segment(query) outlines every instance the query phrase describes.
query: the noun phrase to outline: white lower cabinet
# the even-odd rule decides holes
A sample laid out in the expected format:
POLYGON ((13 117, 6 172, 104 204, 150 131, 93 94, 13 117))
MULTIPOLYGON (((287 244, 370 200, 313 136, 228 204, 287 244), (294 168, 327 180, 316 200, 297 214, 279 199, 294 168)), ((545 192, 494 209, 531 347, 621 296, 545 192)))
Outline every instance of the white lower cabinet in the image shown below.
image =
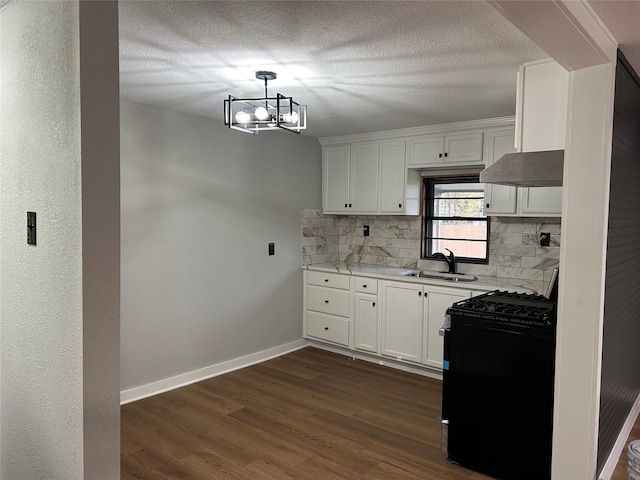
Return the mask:
POLYGON ((381 351, 382 355, 405 361, 420 363, 422 356, 422 337, 423 323, 422 319, 423 307, 423 285, 400 282, 391 282, 383 281, 382 286, 382 293, 381 336, 382 340, 381 351))
POLYGON ((329 343, 370 354, 437 369, 442 369, 443 339, 438 333, 443 324, 446 311, 453 303, 486 292, 462 288, 457 288, 399 281, 392 281, 365 277, 304 271, 304 337, 329 343))
POLYGON ((354 310, 353 320, 354 320, 354 349, 372 353, 379 353, 378 342, 378 324, 379 320, 378 311, 378 280, 365 277, 355 277, 354 310))
POLYGON ((471 297, 471 290, 426 285, 409 284, 398 282, 382 282, 382 354, 400 360, 411 361, 438 368, 442 368, 443 351, 443 340, 439 333, 439 329, 444 323, 444 316, 447 310, 453 303, 471 297))
POLYGON ((309 311, 307 315, 307 335, 318 339, 327 341, 345 346, 349 346, 349 321, 345 318, 338 318, 334 316, 325 314, 319 312, 309 311))
POLYGON ((443 337, 438 333, 444 322, 444 317, 448 308, 455 302, 469 298, 473 293, 467 290, 457 289, 441 288, 433 286, 425 287, 424 331, 422 363, 433 367, 442 368, 443 360, 443 337))
POLYGON ((305 308, 304 335, 309 337, 349 347, 350 314, 350 289, 348 276, 332 273, 312 272, 304 272, 304 302, 305 308))
POLYGON ((355 331, 354 335, 355 349, 373 353, 378 353, 378 303, 377 296, 367 294, 355 293, 355 304, 354 325, 355 331))

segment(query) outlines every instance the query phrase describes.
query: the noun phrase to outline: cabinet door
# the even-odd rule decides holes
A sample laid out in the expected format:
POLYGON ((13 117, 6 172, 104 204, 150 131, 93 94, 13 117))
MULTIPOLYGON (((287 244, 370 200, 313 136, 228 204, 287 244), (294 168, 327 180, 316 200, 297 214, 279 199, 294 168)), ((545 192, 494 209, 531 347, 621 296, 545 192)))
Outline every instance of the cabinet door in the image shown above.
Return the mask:
MULTIPOLYGON (((516 214, 517 204, 517 187, 491 184, 484 184, 485 196, 485 215, 512 215, 516 214)), ((491 132, 487 132, 484 139, 485 159, 487 167, 499 159, 505 154, 514 152, 514 128, 491 132)))
POLYGON ((422 136, 407 139, 407 168, 412 167, 416 168, 435 165, 442 165, 443 161, 444 143, 444 136, 422 136))
POLYGON ((347 145, 325 147, 323 150, 323 210, 325 213, 338 212, 344 212, 348 210, 349 196, 350 154, 350 147, 347 145))
POLYGON ((560 216, 562 211, 562 187, 529 187, 529 188, 519 188, 519 212, 525 215, 538 216, 560 216))
POLYGON ((355 309, 354 322, 355 332, 354 336, 356 349, 374 353, 378 353, 378 297, 375 295, 355 293, 355 309))
POLYGON ((439 335, 439 330, 444 323, 444 317, 447 309, 455 302, 469 298, 471 295, 471 291, 428 286, 425 289, 426 297, 425 304, 426 302, 424 321, 423 356, 423 363, 433 367, 442 368, 443 354, 443 337, 439 335))
POLYGON ((405 212, 405 186, 406 180, 405 157, 405 140, 400 141, 387 141, 381 143, 380 176, 380 212, 385 213, 397 214, 405 212))
POLYGON ((401 283, 383 282, 382 317, 382 354, 400 360, 420 362, 422 354, 423 302, 423 286, 401 283))
POLYGON ((520 70, 519 77, 519 89, 521 96, 517 110, 517 115, 519 120, 520 150, 524 152, 560 149, 564 149, 565 139, 568 99, 569 73, 555 61, 548 60, 523 65, 520 70))
POLYGON ((350 191, 349 208, 349 212, 354 213, 376 213, 378 209, 378 192, 379 152, 379 143, 358 144, 352 144, 351 150, 350 191))
POLYGON ((482 155, 483 133, 470 133, 468 134, 451 135, 445 137, 444 154, 444 164, 482 164, 482 155))

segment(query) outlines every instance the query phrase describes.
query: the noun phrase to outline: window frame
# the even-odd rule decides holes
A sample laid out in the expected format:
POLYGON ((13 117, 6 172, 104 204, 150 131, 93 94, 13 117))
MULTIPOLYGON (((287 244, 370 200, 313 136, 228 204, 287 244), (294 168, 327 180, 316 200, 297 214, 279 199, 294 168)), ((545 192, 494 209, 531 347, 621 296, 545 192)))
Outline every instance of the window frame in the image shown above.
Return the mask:
MULTIPOLYGON (((430 176, 421 176, 422 192, 421 211, 422 223, 421 246, 421 259, 436 259, 433 254, 437 252, 430 252, 433 227, 433 220, 448 220, 452 219, 474 221, 486 221, 486 240, 468 239, 462 239, 472 242, 481 242, 486 243, 486 258, 465 257, 456 255, 456 261, 463 263, 480 264, 488 264, 490 255, 489 251, 490 247, 490 216, 485 214, 483 217, 440 217, 434 216, 434 185, 440 184, 461 183, 479 183, 479 174, 476 173, 472 174, 457 174, 430 176)), ((484 196, 482 204, 484 208, 484 196)))

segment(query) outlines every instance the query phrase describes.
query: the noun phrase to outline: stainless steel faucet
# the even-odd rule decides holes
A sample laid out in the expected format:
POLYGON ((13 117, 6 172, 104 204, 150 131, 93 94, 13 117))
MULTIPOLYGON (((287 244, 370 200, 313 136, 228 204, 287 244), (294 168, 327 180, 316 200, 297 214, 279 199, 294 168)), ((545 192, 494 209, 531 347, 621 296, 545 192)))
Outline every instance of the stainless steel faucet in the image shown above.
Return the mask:
POLYGON ((437 252, 432 255, 432 258, 436 258, 441 259, 447 262, 448 268, 448 273, 454 274, 458 272, 456 272, 456 261, 454 253, 450 249, 444 248, 449 252, 449 256, 448 256, 441 252, 437 252))

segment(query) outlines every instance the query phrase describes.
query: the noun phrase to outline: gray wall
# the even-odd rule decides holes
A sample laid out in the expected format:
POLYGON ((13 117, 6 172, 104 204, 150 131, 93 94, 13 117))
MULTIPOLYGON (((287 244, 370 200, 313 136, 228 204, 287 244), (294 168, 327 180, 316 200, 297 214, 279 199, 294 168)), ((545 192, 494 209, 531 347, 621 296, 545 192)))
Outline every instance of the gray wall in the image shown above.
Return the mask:
POLYGON ((300 208, 321 205, 321 150, 317 139, 281 132, 265 132, 255 136, 229 130, 221 122, 161 109, 123 102, 121 106, 121 200, 122 228, 121 389, 125 390, 216 364, 300 339, 302 335, 302 287, 300 231, 300 208), (276 256, 267 256, 268 242, 275 242, 276 256))
POLYGON ((22 480, 119 479, 119 191, 117 2, 11 2, 0 9, 0 381, 0 478, 22 480), (37 212, 37 246, 26 245, 26 211, 37 212))
POLYGON ((616 71, 616 91, 615 95, 608 236, 602 359, 600 413, 598 447, 598 471, 601 471, 640 392, 640 312, 637 307, 637 300, 640 296, 640 282, 636 279, 640 268, 640 191, 638 187, 640 179, 640 79, 626 63, 619 60, 616 71))

